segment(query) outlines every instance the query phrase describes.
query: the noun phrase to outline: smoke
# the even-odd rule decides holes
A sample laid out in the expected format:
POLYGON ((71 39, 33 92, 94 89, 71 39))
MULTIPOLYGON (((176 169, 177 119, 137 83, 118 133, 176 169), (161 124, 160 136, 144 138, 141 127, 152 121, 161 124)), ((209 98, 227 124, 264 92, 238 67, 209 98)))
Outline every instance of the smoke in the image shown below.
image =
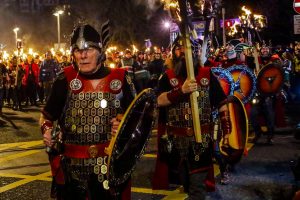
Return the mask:
POLYGON ((135 0, 135 2, 137 5, 141 4, 145 6, 147 9, 147 15, 148 19, 152 17, 160 6, 161 5, 160 0, 135 0))
POLYGON ((158 3, 160 1, 156 0, 145 0, 147 1, 141 0, 137 0, 138 3, 144 3, 149 9, 150 10, 155 11, 157 9, 158 3))

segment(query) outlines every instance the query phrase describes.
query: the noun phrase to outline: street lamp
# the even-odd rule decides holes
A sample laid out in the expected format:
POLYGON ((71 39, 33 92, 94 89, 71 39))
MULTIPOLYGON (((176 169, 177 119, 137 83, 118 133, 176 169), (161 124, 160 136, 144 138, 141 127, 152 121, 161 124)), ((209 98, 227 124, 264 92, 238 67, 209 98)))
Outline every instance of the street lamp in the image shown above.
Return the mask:
POLYGON ((18 35, 17 34, 20 29, 17 27, 13 29, 13 30, 15 34, 16 45, 17 45, 18 39, 18 35))
POLYGON ((57 17, 57 25, 58 39, 58 50, 60 47, 60 15, 63 14, 64 11, 62 10, 58 10, 54 13, 52 14, 57 17))
POLYGON ((171 27, 171 23, 168 21, 164 21, 163 26, 164 24, 165 29, 169 30, 168 31, 170 43, 169 46, 170 44, 170 48, 172 48, 172 42, 171 27))

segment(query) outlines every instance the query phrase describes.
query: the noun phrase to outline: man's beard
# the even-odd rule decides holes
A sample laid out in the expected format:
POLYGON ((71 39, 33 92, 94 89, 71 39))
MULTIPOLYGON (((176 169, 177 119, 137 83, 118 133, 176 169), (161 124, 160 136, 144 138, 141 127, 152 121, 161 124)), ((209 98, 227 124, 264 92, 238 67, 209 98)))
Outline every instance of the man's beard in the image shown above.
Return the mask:
POLYGON ((175 61, 174 64, 174 71, 176 76, 180 76, 181 77, 186 78, 187 76, 186 64, 185 59, 184 57, 179 57, 181 58, 177 58, 173 61, 175 61))
POLYGON ((266 63, 267 62, 270 60, 271 56, 261 56, 261 58, 262 62, 266 63))
MULTIPOLYGON (((181 77, 185 79, 187 78, 187 70, 185 56, 182 56, 178 58, 175 58, 173 62, 174 64, 174 71, 175 75, 181 77)), ((198 72, 199 61, 198 61, 195 59, 193 59, 193 65, 194 75, 197 76, 198 72)))

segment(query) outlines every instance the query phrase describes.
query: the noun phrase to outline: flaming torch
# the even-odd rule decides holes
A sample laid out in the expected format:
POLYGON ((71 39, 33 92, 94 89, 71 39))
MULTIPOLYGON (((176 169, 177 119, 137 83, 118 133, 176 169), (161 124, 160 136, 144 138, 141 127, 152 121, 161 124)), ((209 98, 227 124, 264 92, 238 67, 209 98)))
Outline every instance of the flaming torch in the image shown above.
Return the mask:
POLYGON ((262 15, 252 14, 252 12, 244 6, 242 7, 242 11, 244 11, 244 13, 240 18, 242 26, 242 27, 247 34, 248 42, 250 46, 253 46, 253 54, 256 67, 256 72, 260 71, 259 70, 258 55, 255 45, 253 45, 252 38, 253 36, 257 35, 260 41, 261 41, 258 31, 260 31, 264 28, 266 27, 267 23, 266 17, 262 15))

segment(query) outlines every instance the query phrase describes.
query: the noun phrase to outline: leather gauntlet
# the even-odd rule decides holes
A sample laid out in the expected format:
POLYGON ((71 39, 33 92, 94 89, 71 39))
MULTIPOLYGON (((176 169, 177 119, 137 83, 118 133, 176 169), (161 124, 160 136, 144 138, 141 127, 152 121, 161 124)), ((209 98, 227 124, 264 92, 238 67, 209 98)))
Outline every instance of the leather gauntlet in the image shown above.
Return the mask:
POLYGON ((183 99, 184 95, 181 89, 182 88, 175 88, 173 89, 167 93, 167 97, 170 102, 172 103, 176 103, 183 99))
POLYGON ((42 125, 41 127, 41 131, 42 135, 46 132, 45 131, 53 128, 53 122, 52 122, 49 120, 45 120, 42 125))

